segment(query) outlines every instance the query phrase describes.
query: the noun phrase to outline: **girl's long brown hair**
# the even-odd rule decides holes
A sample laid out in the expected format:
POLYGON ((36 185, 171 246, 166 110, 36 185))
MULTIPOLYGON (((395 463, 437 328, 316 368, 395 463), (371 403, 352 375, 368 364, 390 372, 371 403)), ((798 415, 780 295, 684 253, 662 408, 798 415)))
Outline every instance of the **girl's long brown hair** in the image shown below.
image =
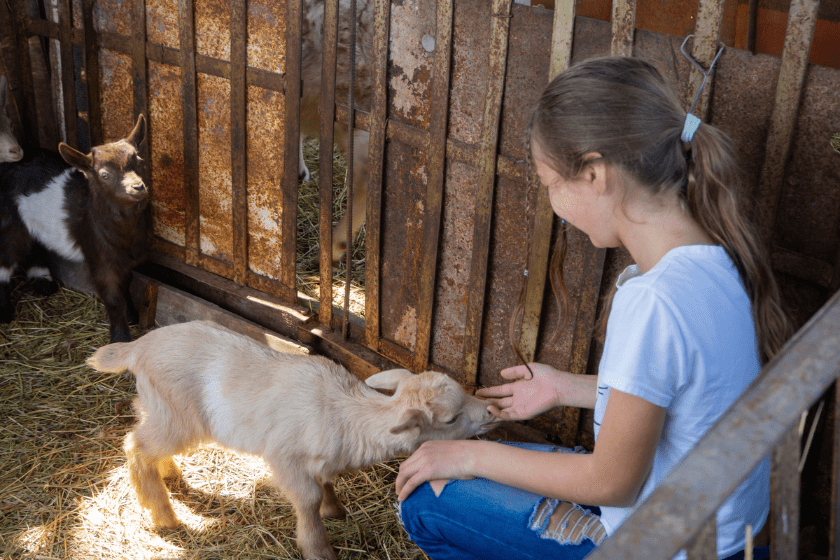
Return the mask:
MULTIPOLYGON (((626 57, 606 57, 586 61, 563 72, 550 83, 533 111, 528 133, 528 153, 533 142, 539 146, 549 165, 563 177, 576 178, 587 164, 583 157, 590 152, 599 152, 604 160, 638 185, 649 189, 652 194, 676 193, 683 207, 701 226, 713 241, 725 249, 738 271, 751 303, 761 361, 765 364, 793 333, 791 323, 781 305, 779 292, 766 253, 755 230, 739 209, 738 193, 742 184, 740 169, 734 157, 734 146, 725 134, 708 124, 701 124, 689 146, 680 139, 686 114, 678 99, 657 70, 642 60, 626 57)), ((555 295, 565 293, 562 257, 565 252, 565 235, 560 235, 555 247, 550 278, 555 295)), ((613 288, 601 314, 600 327, 605 325, 614 292, 613 288)), ((565 324, 568 305, 564 300, 559 307, 565 324)), ((512 335, 511 340, 518 357, 523 358, 517 342, 512 335)), ((512 320, 517 322, 522 313, 514 313, 512 320)))

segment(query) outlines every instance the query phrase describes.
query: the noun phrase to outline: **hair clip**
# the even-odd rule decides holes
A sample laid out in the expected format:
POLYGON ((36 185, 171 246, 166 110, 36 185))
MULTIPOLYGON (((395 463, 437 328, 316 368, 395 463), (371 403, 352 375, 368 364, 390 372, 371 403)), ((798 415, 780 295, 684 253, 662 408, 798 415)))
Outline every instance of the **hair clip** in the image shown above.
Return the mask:
POLYGON ((719 48, 707 72, 690 54, 685 51, 685 46, 689 39, 693 37, 693 34, 689 34, 684 40, 680 48, 682 54, 703 74, 703 80, 687 113, 683 130, 681 136, 681 140, 685 142, 691 142, 696 131, 699 127, 701 120, 692 113, 695 108, 709 76, 722 53, 725 47, 724 43, 719 42, 719 48))

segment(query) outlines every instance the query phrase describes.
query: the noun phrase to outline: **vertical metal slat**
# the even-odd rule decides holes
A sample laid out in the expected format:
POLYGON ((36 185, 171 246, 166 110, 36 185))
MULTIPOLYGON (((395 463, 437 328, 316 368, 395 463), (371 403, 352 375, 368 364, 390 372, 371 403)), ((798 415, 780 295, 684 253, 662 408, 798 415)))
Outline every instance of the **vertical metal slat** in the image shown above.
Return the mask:
POLYGON ((512 0, 494 0, 492 6, 493 18, 491 40, 489 51, 488 84, 485 98, 480 145, 480 153, 477 169, 478 173, 472 245, 473 255, 471 263, 465 332, 463 373, 467 384, 476 384, 484 314, 494 193, 496 181, 496 169, 501 101, 504 88, 512 0))
MULTIPOLYGON (((525 298, 520 339, 520 347, 527 361, 533 360, 535 355, 549 263, 549 258, 551 243, 551 233, 554 216, 546 188, 541 185, 538 180, 531 180, 531 188, 536 189, 537 195, 534 223, 529 244, 530 250, 528 257, 525 298)), ((571 2, 563 2, 555 7, 552 38, 552 48, 549 71, 549 82, 570 66, 574 30, 575 4, 571 2)))
POLYGON ((428 369, 431 341, 431 330, 437 272, 444 189, 446 177, 446 138, 448 126, 450 81, 452 57, 453 0, 438 0, 436 17, 437 25, 433 79, 431 95, 430 130, 428 152, 429 179, 427 184, 423 230, 423 250, 419 282, 416 355, 415 370, 420 371, 428 369))
POLYGON ((75 96, 75 76, 73 54, 73 48, 71 36, 72 30, 72 22, 70 0, 58 0, 60 53, 61 67, 61 79, 63 99, 66 142, 75 148, 79 147, 78 139, 77 108, 75 96))
POLYGON ((148 105, 148 87, 146 49, 146 19, 145 0, 133 0, 132 7, 133 13, 134 33, 132 51, 132 71, 134 112, 135 122, 139 114, 143 114, 146 120, 146 140, 141 146, 140 157, 146 162, 142 170, 144 183, 153 191, 153 186, 151 182, 150 154, 151 146, 151 126, 148 105))
POLYGON ((91 147, 101 145, 104 141, 101 106, 99 53, 93 19, 93 8, 95 0, 83 0, 83 16, 85 59, 85 77, 87 96, 88 124, 91 147))
POLYGON ((636 0, 613 0, 612 9, 612 27, 611 54, 615 56, 632 56, 634 37, 636 10, 636 0))
POLYGON ((832 482, 831 489, 831 497, 830 528, 829 534, 830 546, 830 553, 829 558, 832 560, 840 560, 840 383, 835 382, 834 387, 834 421, 831 427, 833 440, 833 452, 831 478, 832 482))
POLYGON ((232 220, 233 261, 233 280, 239 284, 245 284, 248 266, 248 246, 247 153, 247 89, 246 76, 247 58, 246 43, 247 21, 247 0, 231 0, 230 7, 230 102, 231 112, 230 116, 231 138, 232 220))
POLYGON ((319 141, 319 197, 320 279, 319 320, 322 325, 331 325, 333 313, 332 304, 332 260, 331 251, 332 243, 333 169, 335 113, 335 93, 337 54, 338 0, 326 0, 324 12, 321 87, 319 103, 320 126, 319 141))
POLYGON ((784 560, 797 558, 798 552, 800 480, 798 467, 800 459, 800 437, 797 425, 793 427, 784 437, 772 454, 771 473, 771 500, 770 523, 771 560, 784 560))
POLYGON ((185 259, 187 264, 198 266, 200 258, 200 221, 198 163, 198 156, 197 83, 195 60, 194 0, 179 0, 178 5, 181 79, 182 91, 184 170, 185 208, 185 259))
MULTIPOLYGON (((723 14, 724 0, 700 0, 699 3, 692 48, 692 57, 706 68, 710 66, 718 50, 718 42, 723 14)), ((697 116, 703 120, 708 120, 709 101, 712 89, 712 83, 714 76, 710 75, 698 101, 696 109, 697 116)), ((691 86, 690 99, 694 99, 703 81, 703 74, 692 64, 689 82, 691 86)))
POLYGON ((14 13, 16 29, 18 55, 17 59, 20 66, 19 72, 24 96, 24 101, 22 129, 23 138, 21 140, 24 145, 38 146, 40 141, 39 136, 38 116, 35 104, 34 87, 28 37, 29 35, 26 24, 26 14, 24 0, 13 0, 12 9, 14 13))
POLYGON ((301 66, 301 39, 302 11, 301 0, 287 0, 286 52, 285 67, 285 128, 284 147, 285 151, 282 205, 282 249, 280 279, 285 288, 294 290, 296 286, 296 268, 295 264, 297 221, 297 203, 300 130, 301 66))
POLYGON ((767 201, 760 207, 757 223, 760 232, 767 245, 771 246, 779 202, 781 195, 786 165, 789 154, 812 43, 820 0, 793 0, 790 5, 788 22, 773 110, 771 115, 764 160, 755 200, 767 201))
POLYGON ((367 192, 365 247, 366 256, 365 285, 365 334, 367 346, 375 350, 379 349, 380 325, 380 278, 381 268, 380 257, 381 253, 380 238, 386 119, 387 115, 387 72, 390 17, 390 0, 376 0, 374 7, 374 34, 373 39, 374 59, 371 70, 372 97, 369 127, 369 172, 367 192))
POLYGON ((686 548, 687 560, 718 560, 717 549, 716 520, 716 516, 712 516, 704 525, 686 548))

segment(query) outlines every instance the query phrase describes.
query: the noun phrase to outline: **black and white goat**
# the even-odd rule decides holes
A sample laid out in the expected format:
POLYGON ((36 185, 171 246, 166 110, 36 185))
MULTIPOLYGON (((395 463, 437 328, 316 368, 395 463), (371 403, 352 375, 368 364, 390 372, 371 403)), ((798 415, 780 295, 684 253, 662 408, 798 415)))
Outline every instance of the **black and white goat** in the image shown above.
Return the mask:
POLYGON ((137 149, 145 137, 145 119, 141 114, 128 138, 93 148, 90 154, 84 154, 63 143, 59 144, 59 153, 42 150, 17 162, 0 164, 0 322, 9 322, 14 318, 10 281, 16 266, 24 269, 30 279, 35 279, 38 291, 47 295, 58 289, 51 271, 54 254, 73 262, 84 262, 94 289, 103 302, 109 319, 111 343, 131 341, 128 323, 137 321, 137 314, 129 295, 131 272, 145 257, 150 219, 149 192, 140 175, 141 162, 137 149))
POLYGON ((9 116, 9 102, 8 85, 5 76, 0 76, 0 163, 7 162, 16 162, 23 158, 23 151, 12 131, 11 120, 9 116))

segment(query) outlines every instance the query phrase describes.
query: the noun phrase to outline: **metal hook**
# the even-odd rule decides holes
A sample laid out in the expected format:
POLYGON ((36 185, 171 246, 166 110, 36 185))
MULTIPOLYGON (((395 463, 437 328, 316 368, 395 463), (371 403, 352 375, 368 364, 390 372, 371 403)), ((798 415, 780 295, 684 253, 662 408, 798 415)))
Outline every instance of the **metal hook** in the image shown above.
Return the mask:
POLYGON ((703 80, 690 108, 687 114, 691 114, 695 108, 709 76, 722 53, 725 48, 725 44, 722 42, 718 42, 720 47, 717 51, 716 55, 711 64, 708 71, 705 71, 701 65, 689 54, 685 51, 685 46, 689 40, 695 35, 691 34, 686 37, 681 45, 680 49, 682 53, 703 75, 703 80))

